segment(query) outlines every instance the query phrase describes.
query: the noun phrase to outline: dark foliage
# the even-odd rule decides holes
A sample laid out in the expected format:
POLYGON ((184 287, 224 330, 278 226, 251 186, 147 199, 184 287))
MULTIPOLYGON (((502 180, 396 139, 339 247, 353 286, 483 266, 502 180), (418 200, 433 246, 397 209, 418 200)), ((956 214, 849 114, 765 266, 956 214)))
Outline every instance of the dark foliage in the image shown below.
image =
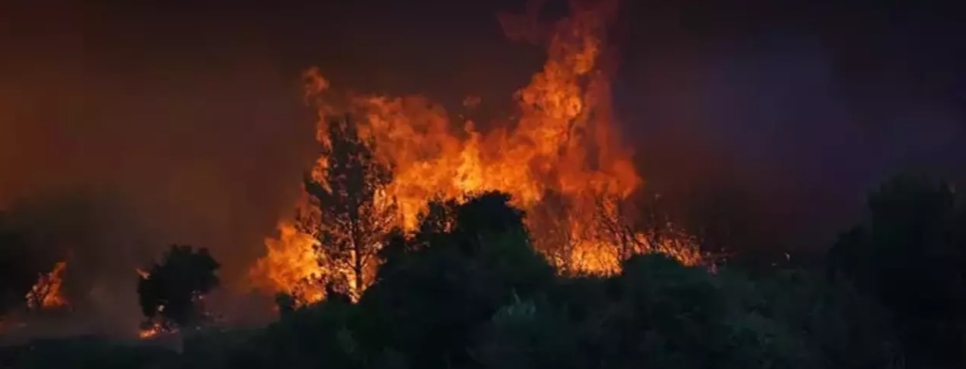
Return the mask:
POLYGON ((892 179, 869 197, 869 220, 843 234, 830 252, 831 271, 833 275, 852 279, 864 291, 877 298, 893 312, 912 365, 966 367, 966 207, 952 185, 921 177, 905 175, 892 179))
MULTIPOLYGON (((279 296, 281 319, 265 328, 245 331, 206 331, 185 337, 184 353, 147 353, 141 348, 115 348, 117 361, 96 361, 102 367, 140 367, 147 356, 156 368, 201 368, 466 369, 564 369, 663 368, 686 369, 854 369, 959 368, 955 361, 960 315, 961 258, 964 213, 950 187, 896 181, 871 196, 871 220, 846 234, 829 254, 826 270, 786 265, 769 272, 736 270, 726 265, 712 272, 700 267, 686 267, 663 255, 638 255, 627 259, 620 275, 561 277, 533 248, 520 211, 509 206, 505 194, 487 193, 462 204, 441 201, 430 206, 418 234, 405 236, 393 231, 378 255, 382 262, 374 282, 356 303, 334 291, 321 303, 299 307, 291 296, 279 296)), ((67 355, 57 364, 73 367, 104 358, 104 344, 67 355)), ((46 347, 44 351, 54 355, 63 348, 46 347)), ((30 351, 34 361, 43 355, 30 351)))
POLYGON ((167 328, 196 326, 206 320, 205 311, 200 304, 203 297, 220 283, 216 273, 220 266, 205 248, 195 249, 190 246, 172 245, 164 255, 161 262, 154 264, 147 272, 148 276, 139 278, 137 290, 141 309, 150 324, 157 323, 167 328))
MULTIPOLYGON (((466 348, 473 327, 485 321, 513 295, 531 296, 548 287, 553 282, 553 269, 531 249, 522 221, 522 214, 507 204, 509 197, 491 192, 450 210, 455 217, 452 230, 440 232, 438 227, 426 225, 422 229, 436 229, 411 241, 419 244, 408 246, 409 252, 387 262, 380 271, 379 278, 358 303, 370 322, 383 322, 371 328, 376 342, 369 343, 384 350, 405 354, 412 366, 420 367, 462 366, 470 364, 466 348)), ((427 216, 426 222, 434 221, 433 216, 427 216)))
POLYGON ((0 212, 0 316, 15 308, 23 306, 25 296, 36 279, 40 269, 31 268, 31 258, 24 235, 7 224, 4 214, 0 212))
POLYGON ((332 300, 293 311, 240 347, 226 350, 221 366, 254 368, 326 366, 344 368, 603 368, 626 367, 693 368, 891 368, 896 357, 885 315, 876 304, 862 298, 846 285, 829 285, 820 274, 794 270, 759 281, 726 269, 714 275, 701 268, 685 267, 662 255, 638 256, 626 261, 623 274, 610 277, 559 278, 545 260, 532 249, 522 221, 523 214, 507 205, 508 198, 500 194, 485 194, 462 205, 435 203, 425 217, 421 233, 409 238, 394 234, 381 255, 386 258, 376 281, 356 304, 332 300))
POLYGON ((137 347, 114 342, 106 338, 92 337, 76 337, 68 339, 51 339, 39 340, 23 346, 0 348, 0 368, 61 369, 65 368, 88 369, 127 369, 155 367, 175 368, 179 359, 172 351, 159 347, 137 347))

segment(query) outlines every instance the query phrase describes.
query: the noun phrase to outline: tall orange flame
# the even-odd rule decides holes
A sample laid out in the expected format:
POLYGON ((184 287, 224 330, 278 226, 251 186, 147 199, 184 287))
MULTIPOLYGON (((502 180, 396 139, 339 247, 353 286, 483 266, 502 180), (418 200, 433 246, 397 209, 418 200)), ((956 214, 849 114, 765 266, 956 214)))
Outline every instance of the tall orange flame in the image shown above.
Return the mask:
MULTIPOLYGON (((406 231, 415 231, 420 213, 426 209, 428 198, 460 199, 484 191, 499 191, 512 194, 514 205, 525 210, 538 248, 562 270, 602 273, 616 272, 620 260, 634 252, 663 251, 688 264, 701 263, 701 255, 689 237, 673 230, 659 235, 633 231, 628 221, 627 200, 643 183, 633 164, 630 151, 622 147, 611 115, 609 74, 599 66, 606 34, 606 23, 614 13, 613 1, 594 7, 574 5, 571 17, 559 21, 548 39, 548 59, 542 70, 534 75, 529 84, 515 93, 520 115, 514 126, 480 132, 471 120, 454 125, 444 108, 421 97, 355 96, 347 106, 335 106, 322 98, 331 86, 316 68, 306 72, 308 101, 318 109, 318 141, 326 143, 326 118, 334 113, 351 113, 356 119, 360 136, 374 143, 375 159, 393 169, 393 180, 385 189, 386 196, 395 200, 399 209, 399 225, 406 231)), ((301 293, 310 303, 324 297, 321 287, 305 282, 322 271, 313 248, 319 241, 298 231, 292 222, 279 223, 280 238, 266 240, 267 254, 250 270, 255 285, 273 291, 301 293)), ((319 158, 314 173, 323 173, 328 158, 319 158)))

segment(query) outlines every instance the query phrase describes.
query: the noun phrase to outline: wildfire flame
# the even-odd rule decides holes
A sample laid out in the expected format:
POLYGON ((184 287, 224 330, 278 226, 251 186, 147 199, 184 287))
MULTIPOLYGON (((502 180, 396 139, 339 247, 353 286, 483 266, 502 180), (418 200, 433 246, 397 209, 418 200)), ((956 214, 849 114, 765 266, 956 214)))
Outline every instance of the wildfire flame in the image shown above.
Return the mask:
POLYGON ((25 297, 28 308, 35 310, 60 308, 68 305, 67 299, 63 296, 62 292, 63 274, 67 266, 67 262, 57 262, 52 270, 47 273, 41 273, 37 281, 32 287, 25 297))
MULTIPOLYGON (((317 108, 319 118, 317 139, 325 145, 327 138, 327 117, 335 113, 352 113, 360 136, 372 142, 375 159, 393 169, 393 179, 384 191, 386 197, 394 199, 399 210, 399 226, 409 232, 416 230, 419 214, 427 208, 428 198, 461 199, 478 192, 497 191, 512 194, 514 205, 528 212, 528 226, 534 234, 537 248, 563 270, 610 274, 619 268, 619 261, 630 253, 657 251, 668 253, 687 264, 698 264, 703 260, 693 241, 681 232, 665 231, 659 235, 631 230, 629 223, 622 221, 627 213, 625 202, 643 183, 631 160, 632 153, 623 147, 613 124, 610 102, 610 71, 602 63, 607 22, 617 10, 609 0, 598 6, 575 5, 570 17, 559 21, 548 39, 548 61, 514 97, 521 113, 513 126, 482 132, 470 120, 456 125, 443 108, 422 97, 354 96, 346 107, 334 106, 321 98, 331 85, 315 68, 306 73, 308 101, 317 108)), ((266 240, 267 255, 251 268, 252 281, 259 287, 279 292, 300 293, 308 303, 324 298, 322 287, 306 282, 324 271, 313 248, 320 241, 299 231, 294 222, 282 221, 278 227, 281 236, 266 240)), ((326 157, 319 158, 314 173, 322 173, 328 164, 326 157)), ((506 29, 508 34, 521 31, 506 29)))
POLYGON ((299 232, 292 223, 282 222, 279 226, 279 239, 267 238, 265 242, 268 252, 266 256, 256 262, 250 273, 263 286, 273 291, 290 293, 297 292, 308 301, 318 301, 324 297, 324 291, 308 281, 320 274, 318 260, 314 248, 319 242, 312 236, 299 232))
POLYGON ((172 334, 177 332, 175 328, 168 327, 158 322, 153 322, 146 326, 142 326, 138 333, 139 339, 145 340, 157 337, 163 334, 172 334))
MULTIPOLYGON (((139 330, 138 335, 140 339, 151 339, 163 333, 171 333, 174 331, 160 322, 156 321, 150 321, 143 324, 139 330)), ((145 279, 149 278, 151 274, 147 271, 140 268, 135 268, 135 271, 141 279, 145 279)), ((165 306, 161 304, 158 308, 158 312, 164 311, 165 306)))
POLYGON ((142 339, 149 339, 157 336, 161 332, 160 328, 161 327, 156 325, 148 328, 141 329, 139 332, 139 338, 142 339))

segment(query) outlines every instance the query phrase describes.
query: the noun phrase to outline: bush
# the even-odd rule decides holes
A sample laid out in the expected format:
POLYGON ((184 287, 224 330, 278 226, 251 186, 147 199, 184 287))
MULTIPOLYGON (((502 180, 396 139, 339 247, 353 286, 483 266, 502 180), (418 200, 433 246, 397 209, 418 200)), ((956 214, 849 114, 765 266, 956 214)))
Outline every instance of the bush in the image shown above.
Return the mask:
POLYGON ((531 247, 520 214, 507 206, 505 198, 491 195, 463 205, 435 204, 435 215, 448 214, 455 219, 450 224, 429 213, 421 233, 409 239, 396 235, 383 252, 385 259, 376 281, 356 304, 331 301, 293 311, 238 351, 237 360, 252 367, 282 366, 305 367, 318 363, 341 368, 609 368, 627 366, 666 368, 885 368, 892 362, 891 337, 885 314, 874 302, 863 299, 846 284, 832 285, 816 272, 792 270, 756 279, 726 268, 714 274, 703 268, 684 266, 664 255, 640 255, 627 260, 621 274, 608 277, 559 277, 531 247), (503 214, 497 217, 478 214, 503 214))
POLYGON ((869 219, 842 235, 830 252, 830 266, 832 274, 855 282, 860 291, 874 297, 891 310, 911 364, 917 366, 966 367, 966 230, 966 207, 952 185, 918 176, 905 175, 894 178, 869 196, 869 219))
POLYGON ((137 290, 141 309, 149 324, 171 329, 178 327, 194 327, 209 320, 200 300, 220 283, 216 273, 220 266, 209 253, 207 249, 202 248, 196 250, 190 246, 173 245, 164 255, 161 262, 153 265, 138 281, 137 290))
POLYGON ((60 367, 75 367, 96 357, 102 367, 138 367, 148 360, 159 368, 290 368, 373 369, 528 368, 557 369, 641 367, 682 369, 889 368, 896 360, 889 317, 877 302, 865 298, 845 282, 831 282, 815 271, 789 270, 754 278, 726 267, 713 273, 703 268, 684 266, 664 255, 638 255, 627 260, 620 275, 560 277, 532 247, 523 222, 524 214, 508 206, 508 197, 489 193, 464 204, 435 204, 425 218, 421 233, 409 238, 396 233, 381 253, 383 261, 373 284, 355 304, 348 299, 334 299, 296 308, 287 296, 279 296, 281 319, 266 328, 248 331, 201 331, 185 338, 184 353, 179 356, 142 356, 138 348, 121 349, 107 356, 102 349, 83 348, 84 355, 61 356, 60 367))
POLYGON ((51 369, 73 368, 80 369, 126 369, 143 368, 153 366, 175 368, 179 358, 176 353, 165 348, 149 346, 133 346, 121 344, 107 339, 94 337, 79 337, 68 339, 57 339, 39 340, 23 346, 8 348, 0 348, 0 366, 14 368, 51 369))
POLYGON ((412 252, 397 254, 395 259, 388 260, 378 275, 378 279, 364 295, 359 304, 367 319, 381 324, 372 324, 369 344, 374 352, 392 351, 405 355, 414 367, 468 366, 471 359, 466 351, 473 331, 487 320, 514 295, 531 296, 545 289, 554 279, 553 269, 531 247, 523 225, 522 215, 507 205, 508 197, 488 193, 455 209, 455 226, 449 232, 440 232, 438 228, 423 226, 429 233, 414 238, 411 242, 425 244, 402 246, 412 252))
POLYGON ((324 302, 297 310, 235 347, 216 363, 208 367, 243 368, 304 368, 316 366, 320 363, 324 363, 331 368, 353 368, 362 367, 363 356, 353 330, 357 321, 358 309, 355 305, 341 303, 324 302))

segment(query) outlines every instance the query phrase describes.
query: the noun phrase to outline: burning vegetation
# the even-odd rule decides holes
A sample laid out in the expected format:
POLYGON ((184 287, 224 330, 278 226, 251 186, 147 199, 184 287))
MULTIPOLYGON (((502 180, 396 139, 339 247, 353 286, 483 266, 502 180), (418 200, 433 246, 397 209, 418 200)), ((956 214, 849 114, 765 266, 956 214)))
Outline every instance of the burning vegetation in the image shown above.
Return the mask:
POLYGON ((317 138, 324 151, 305 182, 306 195, 299 205, 295 220, 279 222, 279 237, 266 240, 267 255, 251 268, 251 276, 258 288, 293 294, 304 303, 322 300, 327 285, 343 285, 347 293, 356 298, 370 281, 376 266, 375 252, 393 227, 411 235, 432 200, 461 202, 471 195, 493 191, 511 194, 513 205, 527 212, 527 222, 537 249, 562 273, 612 273, 632 254, 660 251, 690 266, 703 262, 695 240, 663 220, 637 218, 634 199, 643 182, 632 161, 632 152, 621 143, 610 107, 610 78, 614 71, 604 59, 607 54, 607 23, 615 14, 614 1, 604 1, 592 7, 576 3, 571 17, 558 21, 547 34, 518 37, 531 30, 515 26, 526 22, 504 17, 501 22, 508 36, 542 42, 547 48, 548 60, 530 82, 514 94, 519 114, 513 125, 482 131, 471 121, 454 121, 444 108, 421 96, 394 97, 362 95, 350 96, 347 103, 335 105, 330 84, 317 68, 305 73, 305 101, 317 110, 318 121, 317 138))
MULTIPOLYGON (((343 95, 335 90, 317 68, 304 73, 304 100, 317 114, 316 138, 322 154, 303 180, 304 193, 293 219, 278 222, 278 237, 266 239, 266 255, 249 268, 249 276, 254 286, 271 293, 287 293, 299 305, 319 301, 336 291, 356 301, 372 282, 382 257, 378 254, 391 235, 413 236, 439 203, 452 208, 480 194, 496 192, 510 195, 510 204, 522 211, 533 245, 561 275, 614 274, 631 255, 655 252, 667 254, 686 265, 701 265, 705 259, 693 237, 658 217, 641 217, 640 196, 643 180, 634 167, 632 152, 620 141, 610 103, 610 79, 615 72, 607 39, 608 23, 615 14, 614 1, 601 1, 592 6, 576 2, 571 16, 546 27, 530 27, 535 11, 499 19, 509 38, 537 43, 547 48, 547 61, 528 83, 513 95, 517 113, 512 124, 481 129, 475 121, 457 119, 442 107, 422 96, 343 95)), ((204 294, 219 282, 211 276, 218 266, 208 254, 179 246, 166 253, 164 262, 146 270, 138 269, 138 292, 145 321, 139 335, 147 338, 207 319, 202 308, 204 294)), ((58 262, 51 272, 42 274, 26 296, 28 308, 38 310, 67 307, 61 288, 66 262, 58 262)), ((473 110, 481 105, 480 97, 469 96, 462 107, 473 110)))
POLYGON ((159 263, 154 264, 149 270, 137 270, 139 276, 137 288, 141 310, 146 319, 142 324, 138 335, 142 338, 150 338, 162 333, 172 333, 183 327, 198 327, 210 322, 211 317, 204 303, 204 296, 221 283, 216 273, 220 266, 205 248, 198 249, 185 245, 172 245, 159 263))
MULTIPOLYGON (((137 362, 140 367, 273 368, 285 367, 380 368, 608 368, 617 367, 694 368, 964 368, 966 259, 966 200, 950 185, 912 177, 898 177, 869 196, 870 218, 844 233, 818 265, 775 265, 768 273, 712 272, 695 239, 659 216, 644 215, 637 198, 643 183, 614 127, 609 100, 611 68, 607 63, 606 24, 616 11, 611 0, 590 7, 575 1, 572 15, 541 35, 532 19, 507 17, 500 20, 511 38, 545 43, 549 60, 514 97, 520 114, 512 125, 482 131, 471 121, 455 122, 445 110, 422 97, 350 96, 346 103, 336 104, 328 81, 316 69, 306 72, 306 100, 317 112, 321 156, 303 180, 304 194, 293 220, 278 223, 279 237, 266 240, 267 254, 251 267, 249 276, 258 287, 277 293, 278 322, 253 330, 221 330, 206 307, 205 297, 220 285, 219 264, 207 249, 173 244, 158 262, 137 271, 137 294, 144 319, 138 336, 147 340, 167 333, 195 331, 173 349, 98 343, 89 336, 64 343, 45 340, 0 351, 0 367, 119 367, 137 362)), ((62 284, 68 261, 60 261, 31 284, 38 269, 9 274, 16 307, 42 311, 82 305, 80 297, 69 305, 62 284)), ((17 243, 19 238, 0 232, 0 244, 17 243)), ((0 316, 0 333, 13 324, 27 326, 0 316)), ((466 108, 480 105, 478 97, 464 100, 466 108)))
POLYGON ((62 308, 68 306, 68 302, 62 291, 63 277, 65 271, 67 267, 67 263, 63 261, 56 263, 53 269, 49 272, 40 274, 36 283, 31 287, 29 292, 25 296, 27 307, 31 310, 44 310, 62 308))

